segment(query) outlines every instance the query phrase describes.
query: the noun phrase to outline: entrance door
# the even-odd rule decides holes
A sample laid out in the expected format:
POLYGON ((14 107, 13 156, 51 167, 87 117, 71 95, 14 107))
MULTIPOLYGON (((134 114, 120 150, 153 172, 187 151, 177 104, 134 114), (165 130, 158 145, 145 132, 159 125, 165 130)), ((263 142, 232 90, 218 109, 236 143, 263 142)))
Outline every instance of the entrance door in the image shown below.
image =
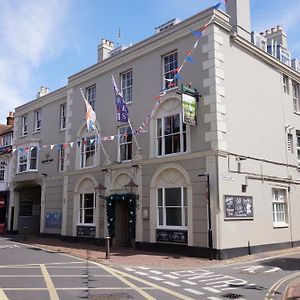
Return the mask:
POLYGON ((129 230, 129 216, 128 201, 116 201, 115 204, 115 232, 114 243, 113 241, 114 246, 121 247, 128 246, 130 245, 129 230))

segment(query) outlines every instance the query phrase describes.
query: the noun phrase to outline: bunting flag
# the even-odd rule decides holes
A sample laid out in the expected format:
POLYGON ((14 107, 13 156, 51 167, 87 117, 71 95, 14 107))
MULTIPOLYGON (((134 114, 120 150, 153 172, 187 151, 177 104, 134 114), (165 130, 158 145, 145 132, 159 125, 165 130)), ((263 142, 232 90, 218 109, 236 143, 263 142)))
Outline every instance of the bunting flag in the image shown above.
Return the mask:
POLYGON ((114 78, 113 75, 111 77, 115 94, 116 112, 116 118, 117 122, 123 122, 127 123, 128 121, 128 109, 124 100, 122 93, 119 91, 114 78))
MULTIPOLYGON (((221 2, 213 6, 214 9, 219 9, 222 3, 221 2)), ((227 1, 225 0, 225 4, 227 1)))

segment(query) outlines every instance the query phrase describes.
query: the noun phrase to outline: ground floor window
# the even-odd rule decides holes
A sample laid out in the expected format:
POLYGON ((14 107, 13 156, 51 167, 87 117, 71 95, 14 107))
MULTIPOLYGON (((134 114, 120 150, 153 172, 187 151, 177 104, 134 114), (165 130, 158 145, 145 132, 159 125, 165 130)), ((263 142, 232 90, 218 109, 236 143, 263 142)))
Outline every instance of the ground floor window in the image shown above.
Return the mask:
POLYGON ((95 194, 93 193, 86 193, 84 194, 80 194, 79 211, 79 224, 82 225, 90 225, 95 223, 95 194))
POLYGON ((176 187, 172 188, 159 188, 157 192, 158 192, 157 213, 157 222, 158 228, 187 228, 188 223, 187 210, 187 189, 184 187, 176 187))
POLYGON ((272 192, 273 194, 272 204, 273 214, 273 223, 275 227, 286 226, 288 225, 288 221, 287 202, 287 190, 285 189, 274 188, 272 192))

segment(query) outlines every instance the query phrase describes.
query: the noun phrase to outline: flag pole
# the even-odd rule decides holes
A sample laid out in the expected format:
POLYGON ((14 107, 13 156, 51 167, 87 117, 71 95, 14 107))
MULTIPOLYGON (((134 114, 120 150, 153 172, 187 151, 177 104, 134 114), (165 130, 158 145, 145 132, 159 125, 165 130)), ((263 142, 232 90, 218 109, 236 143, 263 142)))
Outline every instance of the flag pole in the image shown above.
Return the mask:
POLYGON ((141 149, 137 141, 137 139, 133 130, 131 122, 129 118, 128 117, 128 122, 131 129, 132 134, 133 136, 133 138, 139 151, 141 150, 141 149))

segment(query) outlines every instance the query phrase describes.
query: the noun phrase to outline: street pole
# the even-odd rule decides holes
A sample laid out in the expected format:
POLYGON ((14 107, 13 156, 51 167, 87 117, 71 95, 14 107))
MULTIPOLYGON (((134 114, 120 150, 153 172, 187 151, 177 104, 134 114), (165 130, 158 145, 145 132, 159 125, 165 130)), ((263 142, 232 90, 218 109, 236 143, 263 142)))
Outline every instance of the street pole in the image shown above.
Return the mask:
POLYGON ((210 179, 209 174, 205 172, 205 173, 197 175, 200 176, 206 176, 207 182, 207 198, 208 220, 208 240, 209 256, 209 260, 213 260, 213 238, 212 234, 211 215, 211 208, 210 189, 210 179))

